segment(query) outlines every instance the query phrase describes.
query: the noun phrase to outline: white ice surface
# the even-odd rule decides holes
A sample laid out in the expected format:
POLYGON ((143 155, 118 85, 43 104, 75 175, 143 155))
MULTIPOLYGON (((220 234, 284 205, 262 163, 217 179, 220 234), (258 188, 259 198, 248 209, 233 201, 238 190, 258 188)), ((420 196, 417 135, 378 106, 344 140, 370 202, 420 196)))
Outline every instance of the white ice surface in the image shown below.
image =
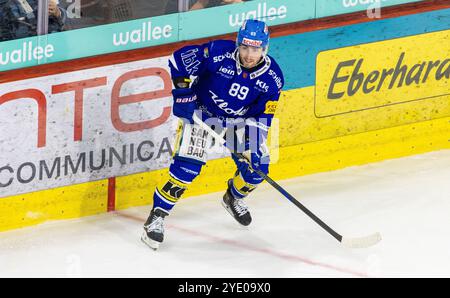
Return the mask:
POLYGON ((210 194, 180 201, 166 221, 166 240, 157 252, 151 250, 140 241, 141 228, 149 212, 149 206, 74 220, 49 222, 38 226, 0 233, 0 277, 236 277, 435 277, 450 277, 450 149, 431 153, 281 181, 281 185, 318 216, 338 232, 347 237, 363 236, 380 231, 384 239, 376 246, 366 249, 346 249, 268 184, 261 185, 247 200, 254 219, 250 227, 240 227, 220 205, 221 193, 210 194))

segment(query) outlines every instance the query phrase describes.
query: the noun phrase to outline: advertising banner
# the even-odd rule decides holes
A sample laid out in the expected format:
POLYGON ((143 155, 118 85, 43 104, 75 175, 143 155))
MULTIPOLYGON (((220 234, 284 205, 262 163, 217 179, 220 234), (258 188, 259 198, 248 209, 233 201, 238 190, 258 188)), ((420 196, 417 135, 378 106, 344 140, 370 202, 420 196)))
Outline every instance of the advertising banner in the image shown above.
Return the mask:
POLYGON ((17 40, 8 41, 0 43, 0 72, 15 69, 42 64, 62 61, 153 46, 187 40, 235 32, 245 19, 260 19, 265 21, 270 25, 275 25, 311 19, 315 17, 315 2, 307 0, 287 0, 283 1, 273 0, 256 0, 248 2, 205 9, 122 22, 57 33, 46 35, 39 38, 33 37, 17 40))
POLYGON ((180 14, 180 40, 187 40, 236 32, 246 19, 258 19, 264 21, 270 26, 312 19, 315 17, 315 2, 307 0, 286 0, 282 1, 276 0, 267 0, 265 1, 252 1, 231 5, 215 7, 204 10, 196 10, 180 14))
POLYGON ((422 1, 420 0, 316 0, 316 18, 331 16, 350 13, 360 11, 367 11, 368 17, 375 18, 380 18, 380 9, 385 7, 416 2, 422 1))
POLYGON ((328 117, 371 109, 381 108, 393 105, 410 103, 411 113, 416 109, 415 104, 421 101, 429 101, 432 107, 432 102, 447 101, 450 94, 450 54, 449 50, 450 38, 450 30, 443 30, 438 32, 360 45, 356 47, 347 47, 318 53, 317 62, 315 104, 315 113, 317 117, 328 117), (420 48, 416 47, 420 43, 420 48))
POLYGON ((105 25, 70 31, 55 33, 39 37, 34 37, 4 42, 0 43, 0 72, 13 69, 80 58, 153 46, 178 41, 178 14, 161 16, 105 25))
POLYGON ((171 81, 168 66, 168 57, 154 59, 66 73, 14 82, 0 85, 0 197, 92 181, 111 177, 164 168, 168 166, 172 152, 173 142, 178 121, 172 114, 171 81))

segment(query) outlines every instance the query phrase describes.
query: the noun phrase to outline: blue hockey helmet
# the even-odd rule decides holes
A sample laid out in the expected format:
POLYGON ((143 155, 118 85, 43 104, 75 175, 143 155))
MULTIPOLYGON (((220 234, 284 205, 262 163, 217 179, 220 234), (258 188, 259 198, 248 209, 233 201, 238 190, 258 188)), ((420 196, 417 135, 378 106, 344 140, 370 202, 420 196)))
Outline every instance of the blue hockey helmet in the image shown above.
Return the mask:
POLYGON ((242 45, 257 47, 262 47, 266 53, 267 52, 269 43, 269 33, 268 26, 262 21, 256 20, 250 19, 252 20, 246 20, 241 27, 238 32, 237 37, 237 46, 242 45))

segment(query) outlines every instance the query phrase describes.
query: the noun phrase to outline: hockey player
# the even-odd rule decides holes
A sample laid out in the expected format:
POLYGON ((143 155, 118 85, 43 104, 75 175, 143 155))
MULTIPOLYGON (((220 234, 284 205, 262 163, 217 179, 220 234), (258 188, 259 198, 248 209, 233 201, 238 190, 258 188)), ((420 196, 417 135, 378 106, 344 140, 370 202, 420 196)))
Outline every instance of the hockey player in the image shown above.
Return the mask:
POLYGON ((169 62, 174 88, 172 92, 174 100, 173 109, 174 115, 181 118, 177 141, 172 163, 166 181, 155 189, 153 207, 145 224, 142 241, 155 250, 164 239, 164 220, 190 184, 200 173, 202 166, 206 163, 208 151, 213 142, 212 137, 193 121, 194 112, 202 118, 205 123, 214 123, 214 129, 222 125, 229 148, 236 151, 238 147, 247 153, 248 161, 234 159, 237 169, 234 177, 228 180, 228 188, 223 197, 222 204, 238 223, 245 226, 249 225, 252 219, 244 199, 264 180, 250 169, 257 168, 267 174, 269 165, 269 155, 266 143, 268 131, 271 124, 284 82, 282 72, 274 59, 267 54, 269 45, 269 34, 268 27, 264 22, 256 20, 246 20, 239 30, 236 41, 222 40, 213 41, 202 45, 193 45, 184 47, 174 52, 169 62), (239 146, 229 140, 237 139, 239 146), (228 128, 230 122, 234 125, 232 129, 228 128), (234 136, 230 138, 230 130, 234 136))

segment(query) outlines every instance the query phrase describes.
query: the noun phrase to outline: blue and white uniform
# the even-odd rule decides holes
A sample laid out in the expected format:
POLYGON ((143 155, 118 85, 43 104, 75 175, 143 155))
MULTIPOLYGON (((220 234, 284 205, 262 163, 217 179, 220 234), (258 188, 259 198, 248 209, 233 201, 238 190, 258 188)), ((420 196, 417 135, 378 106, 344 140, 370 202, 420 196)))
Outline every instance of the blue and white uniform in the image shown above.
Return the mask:
MULTIPOLYGON (((204 121, 209 118, 217 118, 223 123, 237 119, 252 120, 247 121, 247 125, 256 126, 265 138, 271 125, 284 82, 282 71, 273 58, 268 55, 263 55, 259 64, 251 69, 244 68, 240 62, 239 53, 236 42, 227 40, 217 40, 201 45, 192 45, 184 47, 174 52, 169 62, 172 78, 174 82, 178 79, 187 78, 192 79, 189 88, 194 94, 196 108, 200 110, 204 121)), ((202 167, 207 161, 207 152, 212 141, 210 136, 197 125, 181 122, 176 147, 167 182, 156 189, 154 196, 154 208, 159 208, 169 212, 190 184, 200 173, 202 167)), ((243 198, 257 186, 263 179, 250 170, 247 164, 235 159, 237 171, 229 186, 234 197, 243 198)), ((268 163, 260 166, 261 171, 268 173, 268 163)))
POLYGON ((164 219, 184 193, 188 186, 200 173, 202 167, 207 161, 208 152, 212 152, 215 143, 208 129, 193 122, 194 113, 201 117, 204 123, 225 137, 226 146, 233 152, 242 153, 239 160, 236 154, 232 155, 237 168, 233 178, 227 180, 228 187, 221 202, 223 206, 240 225, 247 226, 252 222, 251 215, 243 199, 261 183, 263 179, 251 169, 256 169, 267 174, 270 160, 266 142, 269 129, 273 119, 284 82, 282 72, 272 57, 267 55, 269 42, 269 28, 264 22, 257 20, 246 20, 239 30, 236 41, 219 40, 200 45, 187 46, 175 51, 169 62, 173 82, 175 87, 172 91, 174 101, 173 106, 173 114, 181 119, 172 163, 169 169, 168 176, 155 190, 153 207, 145 224, 141 240, 153 249, 157 249, 164 239, 164 219))

